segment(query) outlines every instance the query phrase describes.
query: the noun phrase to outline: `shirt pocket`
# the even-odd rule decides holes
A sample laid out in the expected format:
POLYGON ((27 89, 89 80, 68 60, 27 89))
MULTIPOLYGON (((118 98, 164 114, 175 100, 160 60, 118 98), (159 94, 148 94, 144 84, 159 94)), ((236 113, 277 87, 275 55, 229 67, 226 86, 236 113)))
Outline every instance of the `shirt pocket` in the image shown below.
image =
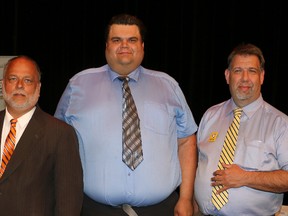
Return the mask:
POLYGON ((144 113, 143 124, 145 128, 150 130, 156 133, 166 135, 169 133, 170 119, 168 110, 166 106, 167 105, 150 102, 145 102, 144 107, 144 113))
POLYGON ((237 146, 237 148, 234 162, 246 170, 264 170, 268 168, 268 170, 272 168, 267 166, 271 166, 276 161, 271 151, 263 141, 259 140, 245 140, 245 138, 243 143, 242 141, 242 145, 237 146))

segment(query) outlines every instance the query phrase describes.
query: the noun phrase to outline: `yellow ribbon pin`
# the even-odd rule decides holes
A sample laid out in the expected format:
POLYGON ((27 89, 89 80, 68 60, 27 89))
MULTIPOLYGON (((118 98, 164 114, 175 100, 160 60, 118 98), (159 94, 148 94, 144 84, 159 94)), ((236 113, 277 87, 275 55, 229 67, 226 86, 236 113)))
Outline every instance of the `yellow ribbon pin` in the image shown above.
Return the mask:
POLYGON ((210 135, 209 140, 207 141, 211 142, 215 142, 218 135, 218 132, 212 132, 210 135))

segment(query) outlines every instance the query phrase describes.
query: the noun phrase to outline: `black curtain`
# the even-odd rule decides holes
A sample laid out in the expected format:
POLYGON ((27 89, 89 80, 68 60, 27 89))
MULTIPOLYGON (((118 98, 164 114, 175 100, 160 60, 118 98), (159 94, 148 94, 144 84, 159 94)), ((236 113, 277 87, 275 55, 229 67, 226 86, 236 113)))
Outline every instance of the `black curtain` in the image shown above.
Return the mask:
POLYGON ((105 43, 103 35, 105 26, 110 18, 117 13, 127 12, 135 15, 142 19, 148 28, 148 36, 145 42, 145 55, 143 66, 149 68, 166 72, 175 78, 180 84, 198 124, 206 108, 229 98, 230 94, 224 78, 224 71, 227 65, 226 60, 229 53, 233 47, 242 42, 248 42, 253 43, 261 48, 266 60, 266 72, 262 92, 265 100, 288 115, 288 102, 286 85, 288 36, 287 32, 288 20, 287 16, 288 8, 282 0, 273 1, 247 0, 220 1, 200 0, 185 1, 143 0, 91 0, 71 1, 63 0, 55 1, 41 0, 37 1, 27 0, 0 0, 0 16, 1 22, 0 45, 0 55, 17 55, 24 54, 32 57, 38 62, 43 73, 42 80, 41 97, 39 103, 42 108, 49 113, 54 114, 58 101, 69 79, 79 71, 91 67, 97 67, 106 63, 104 56, 105 43))

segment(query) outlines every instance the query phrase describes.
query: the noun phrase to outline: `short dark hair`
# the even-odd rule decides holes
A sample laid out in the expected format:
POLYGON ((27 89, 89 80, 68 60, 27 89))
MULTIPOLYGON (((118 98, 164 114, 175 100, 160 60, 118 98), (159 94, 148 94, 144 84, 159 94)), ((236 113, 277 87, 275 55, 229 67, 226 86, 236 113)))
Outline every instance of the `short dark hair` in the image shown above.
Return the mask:
POLYGON ((107 26, 104 33, 105 41, 107 41, 111 26, 114 24, 131 25, 136 25, 139 29, 142 41, 144 42, 146 36, 146 32, 147 30, 144 24, 140 19, 135 16, 128 14, 122 13, 124 14, 119 14, 112 17, 107 26))
POLYGON ((230 69, 231 65, 231 63, 233 59, 236 55, 253 55, 257 56, 260 62, 260 66, 261 70, 264 70, 265 64, 265 60, 262 52, 261 49, 254 45, 250 43, 241 43, 233 49, 231 53, 229 55, 227 61, 228 65, 228 69, 230 69))

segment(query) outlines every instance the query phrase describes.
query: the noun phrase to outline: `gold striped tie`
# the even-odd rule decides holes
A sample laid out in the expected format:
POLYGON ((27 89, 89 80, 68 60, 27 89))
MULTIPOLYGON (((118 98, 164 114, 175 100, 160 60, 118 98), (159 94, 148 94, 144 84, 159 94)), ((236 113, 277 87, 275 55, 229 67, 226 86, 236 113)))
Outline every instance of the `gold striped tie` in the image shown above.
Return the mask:
POLYGON ((138 116, 137 109, 133 98, 128 84, 129 80, 129 77, 119 77, 120 80, 123 81, 122 92, 123 90, 123 105, 122 114, 123 118, 122 127, 122 139, 123 144, 122 157, 123 162, 132 170, 135 170, 138 165, 143 161, 143 156, 141 136, 140 125, 140 120, 138 116))
POLYGON ((10 130, 10 131, 7 137, 5 142, 2 156, 2 160, 0 170, 0 176, 1 178, 3 174, 10 159, 13 153, 15 147, 16 133, 16 127, 17 119, 13 119, 9 122, 11 123, 10 130))
MULTIPOLYGON (((237 107, 234 111, 234 118, 230 126, 229 127, 225 137, 224 144, 221 152, 220 157, 218 164, 218 169, 220 170, 224 170, 222 164, 233 164, 234 156, 234 152, 235 152, 238 135, 239 128, 240 124, 240 118, 242 113, 242 109, 237 107)), ((220 210, 228 201, 228 192, 227 190, 220 193, 221 194, 216 194, 216 192, 224 186, 220 185, 218 186, 214 186, 212 189, 212 202, 217 209, 220 210)))

